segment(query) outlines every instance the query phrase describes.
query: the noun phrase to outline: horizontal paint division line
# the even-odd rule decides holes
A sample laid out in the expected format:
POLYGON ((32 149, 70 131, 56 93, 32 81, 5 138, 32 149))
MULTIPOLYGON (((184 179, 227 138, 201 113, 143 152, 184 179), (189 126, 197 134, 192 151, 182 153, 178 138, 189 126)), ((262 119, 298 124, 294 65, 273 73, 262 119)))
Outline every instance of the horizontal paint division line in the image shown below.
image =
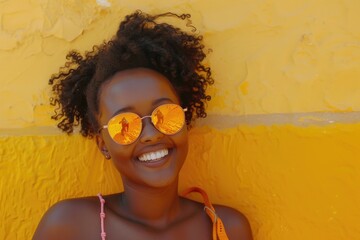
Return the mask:
MULTIPOLYGON (((291 125, 303 127, 314 125, 317 126, 321 126, 338 123, 347 124, 351 124, 360 123, 360 112, 333 113, 327 112, 313 112, 309 113, 301 113, 269 114, 247 115, 238 116, 230 115, 209 114, 206 119, 197 119, 195 126, 210 126, 218 129, 231 128, 243 125, 252 126, 257 126, 261 125, 265 126, 278 125, 291 125)), ((0 128, 0 137, 19 136, 51 135, 66 134, 58 130, 56 126, 33 126, 35 127, 17 128, 0 128)), ((75 130, 76 134, 79 131, 75 130)))
POLYGON ((195 125, 198 126, 211 126, 219 129, 228 128, 232 128, 241 125, 248 125, 252 126, 261 125, 269 126, 274 125, 282 125, 287 124, 304 127, 312 125, 319 126, 338 123, 349 124, 360 123, 360 112, 359 111, 355 112, 344 112, 340 113, 324 112, 290 113, 268 114, 244 115, 238 116, 230 115, 226 115, 210 114, 204 119, 198 119, 195 125))
POLYGON ((32 126, 34 127, 16 128, 0 128, 0 137, 19 136, 33 136, 40 135, 44 136, 53 135, 65 134, 60 131, 56 126, 32 126))

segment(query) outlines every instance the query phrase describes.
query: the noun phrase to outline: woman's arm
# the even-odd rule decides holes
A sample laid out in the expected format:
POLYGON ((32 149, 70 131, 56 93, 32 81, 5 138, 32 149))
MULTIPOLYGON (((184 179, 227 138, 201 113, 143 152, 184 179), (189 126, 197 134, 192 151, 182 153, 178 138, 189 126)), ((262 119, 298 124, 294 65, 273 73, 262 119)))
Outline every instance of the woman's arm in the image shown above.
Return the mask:
POLYGON ((45 213, 38 226, 33 236, 33 240, 54 240, 75 239, 78 231, 79 223, 79 216, 83 216, 84 212, 84 205, 82 201, 76 200, 65 200, 55 204, 45 213))
POLYGON ((245 215, 235 209, 229 207, 218 205, 214 205, 217 215, 220 217, 224 224, 225 230, 229 238, 230 239, 249 240, 253 240, 251 229, 249 222, 245 215))

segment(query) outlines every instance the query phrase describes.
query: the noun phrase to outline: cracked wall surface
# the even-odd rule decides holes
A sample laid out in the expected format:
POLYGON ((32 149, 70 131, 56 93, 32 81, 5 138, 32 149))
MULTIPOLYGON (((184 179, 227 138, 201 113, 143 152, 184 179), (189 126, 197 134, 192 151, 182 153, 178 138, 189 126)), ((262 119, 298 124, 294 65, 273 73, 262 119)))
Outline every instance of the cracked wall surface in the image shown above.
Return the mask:
POLYGON ((83 52, 112 37, 122 17, 137 9, 152 13, 171 11, 191 14, 198 33, 204 34, 204 44, 212 50, 207 61, 213 70, 215 85, 207 90, 213 97, 208 107, 209 118, 197 122, 197 126, 190 132, 191 147, 187 161, 181 174, 180 190, 195 185, 205 188, 213 202, 226 204, 242 211, 249 218, 256 240, 315 239, 360 239, 360 162, 360 49, 360 1, 352 0, 287 1, 283 0, 230 0, 220 1, 186 0, 167 1, 163 0, 1 0, 0 5, 0 189, 0 239, 30 239, 40 218, 50 205, 64 198, 111 193, 122 190, 121 180, 111 164, 101 157, 93 141, 84 139, 77 134, 70 137, 59 132, 50 118, 54 110, 49 104, 50 88, 46 81, 64 64, 66 53, 74 48, 83 52))

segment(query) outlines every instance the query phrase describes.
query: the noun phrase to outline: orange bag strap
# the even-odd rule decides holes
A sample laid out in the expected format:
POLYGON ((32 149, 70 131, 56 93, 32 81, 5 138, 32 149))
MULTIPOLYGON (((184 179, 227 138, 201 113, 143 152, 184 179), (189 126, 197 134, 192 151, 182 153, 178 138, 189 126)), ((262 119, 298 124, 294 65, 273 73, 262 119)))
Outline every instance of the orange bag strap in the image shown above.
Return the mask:
POLYGON ((213 240, 228 240, 228 239, 223 223, 219 217, 217 216, 214 208, 209 200, 208 196, 205 191, 200 188, 196 187, 192 187, 190 188, 185 190, 182 194, 182 196, 186 196, 188 194, 192 192, 196 192, 201 194, 203 198, 205 207, 204 208, 205 211, 212 221, 213 225, 213 240))

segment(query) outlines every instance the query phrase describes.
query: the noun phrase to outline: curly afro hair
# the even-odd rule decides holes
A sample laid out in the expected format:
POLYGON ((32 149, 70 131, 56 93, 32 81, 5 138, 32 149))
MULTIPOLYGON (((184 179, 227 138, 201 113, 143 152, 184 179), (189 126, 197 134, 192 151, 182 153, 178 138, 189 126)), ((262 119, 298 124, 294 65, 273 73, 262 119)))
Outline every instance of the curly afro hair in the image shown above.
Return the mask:
POLYGON ((92 50, 83 55, 76 51, 71 51, 66 57, 67 61, 57 74, 53 75, 49 80, 54 96, 50 100, 51 105, 57 107, 52 118, 59 121, 58 128, 69 134, 74 131, 74 127, 80 125, 80 133, 86 137, 93 137, 99 128, 99 124, 97 119, 98 111, 99 90, 104 82, 108 80, 117 72, 134 68, 147 68, 157 71, 169 79, 179 97, 182 106, 188 108, 186 115, 186 122, 189 128, 194 118, 206 118, 205 105, 211 98, 205 91, 208 85, 213 84, 210 68, 201 63, 206 56, 202 42, 202 36, 187 33, 169 24, 155 22, 162 17, 174 17, 187 21, 187 26, 191 28, 194 33, 196 29, 191 25, 190 14, 179 15, 172 13, 167 13, 156 15, 150 15, 137 11, 125 17, 116 34, 111 40, 98 46, 94 46, 92 50))

